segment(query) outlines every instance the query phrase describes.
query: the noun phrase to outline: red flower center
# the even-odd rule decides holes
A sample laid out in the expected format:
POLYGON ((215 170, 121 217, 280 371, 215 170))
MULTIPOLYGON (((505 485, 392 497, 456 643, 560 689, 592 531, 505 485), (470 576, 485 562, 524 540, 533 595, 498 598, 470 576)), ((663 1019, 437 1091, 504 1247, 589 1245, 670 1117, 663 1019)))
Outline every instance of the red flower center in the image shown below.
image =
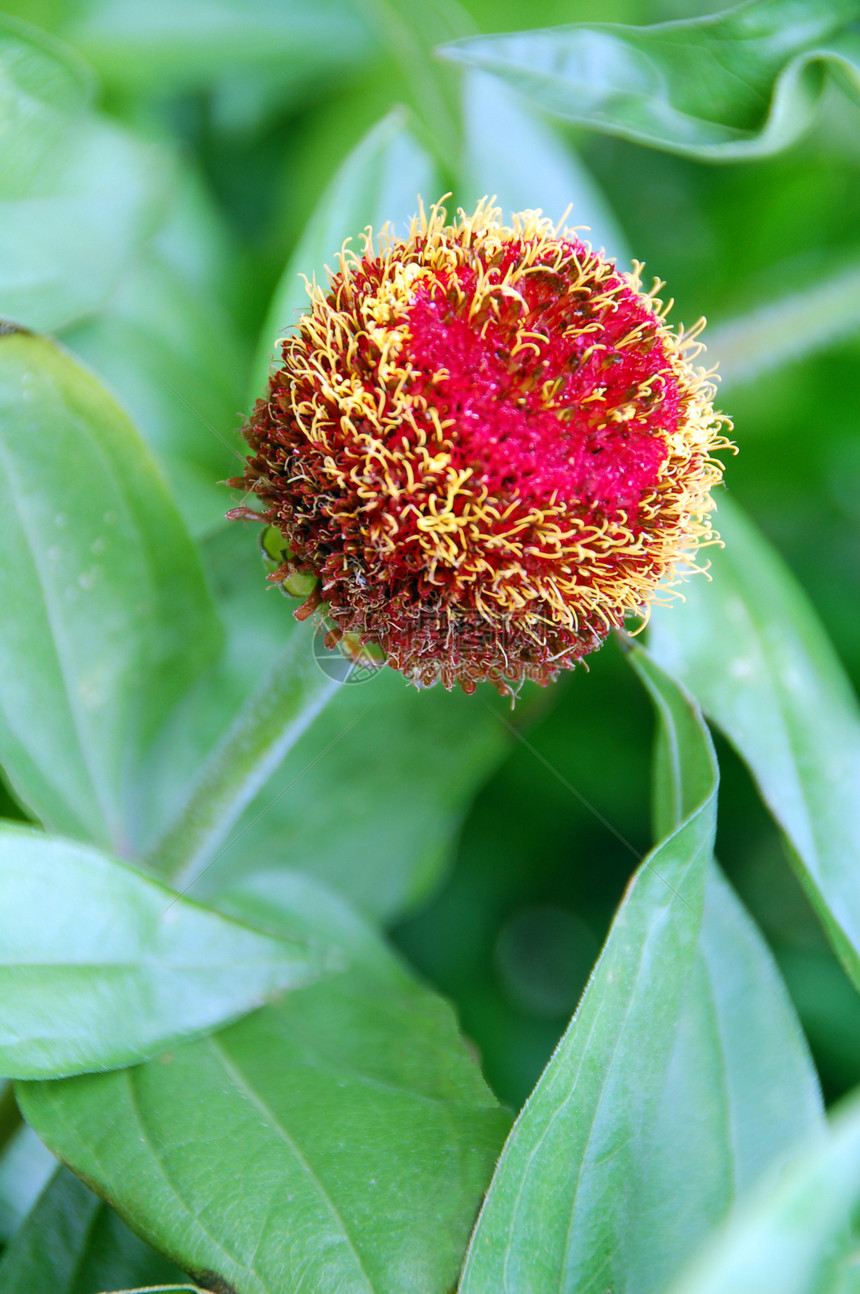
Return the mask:
MULTIPOLYGON (((456 447, 455 466, 472 468, 494 497, 518 496, 524 503, 543 507, 552 497, 590 518, 596 509, 616 519, 621 511, 636 529, 636 510, 644 493, 654 488, 667 455, 666 434, 677 430, 680 395, 661 340, 655 334, 653 315, 621 280, 603 285, 613 294, 603 309, 595 308, 585 292, 571 300, 551 270, 534 273, 493 315, 471 317, 477 275, 467 267, 420 285, 404 320, 409 329, 408 360, 416 373, 409 392, 426 398, 444 420, 451 420, 448 436, 456 447), (631 346, 630 333, 644 325, 631 346)), ((486 275, 491 284, 503 280, 504 262, 486 275)), ((508 256, 517 257, 521 249, 513 244, 508 256)))
POLYGON ((327 291, 311 289, 311 310, 283 346, 283 363, 245 430, 254 451, 245 477, 286 539, 291 555, 274 577, 313 573, 336 630, 379 643, 391 664, 418 682, 459 682, 469 691, 484 677, 504 691, 528 676, 542 683, 583 656, 672 581, 677 564, 710 538, 710 489, 722 472, 709 451, 725 443, 706 374, 690 365, 701 323, 688 332, 669 330, 662 305, 639 281, 532 211, 503 226, 495 209, 481 204, 450 227, 440 206, 416 220, 406 241, 366 239, 363 256, 345 253, 327 291))

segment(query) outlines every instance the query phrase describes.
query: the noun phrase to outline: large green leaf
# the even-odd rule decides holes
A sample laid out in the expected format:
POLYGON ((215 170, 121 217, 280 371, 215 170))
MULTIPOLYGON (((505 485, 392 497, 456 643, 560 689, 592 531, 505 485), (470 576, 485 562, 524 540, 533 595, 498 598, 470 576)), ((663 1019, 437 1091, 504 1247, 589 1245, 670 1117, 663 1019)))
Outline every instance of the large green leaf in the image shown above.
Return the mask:
POLYGON ((262 335, 252 375, 250 400, 263 394, 277 340, 309 305, 303 275, 325 284, 325 265, 335 268, 337 256, 347 238, 357 244, 363 230, 371 225, 376 233, 388 221, 400 232, 417 209, 419 196, 430 202, 438 198, 438 181, 433 162, 408 128, 403 111, 398 108, 377 124, 352 151, 335 174, 312 215, 292 255, 275 292, 262 335))
POLYGON ((455 1280, 468 1232, 509 1121, 493 1099, 457 1032, 452 1012, 438 997, 412 981, 371 930, 307 879, 280 892, 274 873, 261 896, 244 908, 287 937, 329 933, 350 967, 346 973, 291 995, 206 1040, 175 1049, 167 1058, 124 1071, 17 1087, 22 1109, 42 1137, 142 1235, 205 1286, 230 1287, 238 1294, 340 1294, 345 1290, 392 1294, 444 1294, 455 1280))
POLYGON ((625 1289, 663 1294, 668 1282, 748 1189, 768 1170, 781 1168, 790 1160, 797 1138, 822 1125, 822 1106, 818 1083, 800 1025, 766 943, 717 868, 709 874, 699 946, 678 1025, 670 1064, 643 1160, 642 1222, 636 1225, 625 1289))
POLYGON ((461 181, 456 197, 470 211, 482 196, 495 196, 507 219, 512 212, 538 208, 558 222, 570 207, 567 223, 586 227, 582 234, 596 247, 621 260, 629 259, 624 234, 597 184, 560 134, 521 97, 501 80, 471 69, 464 79, 466 148, 461 170, 461 181))
POLYGON ((206 192, 187 167, 171 196, 170 211, 153 239, 125 271, 110 298, 94 315, 62 334, 62 340, 116 391, 161 464, 179 510, 195 533, 204 533, 221 524, 230 500, 222 482, 238 470, 239 442, 238 432, 248 357, 221 298, 235 252, 221 229, 206 192))
POLYGON ((668 836, 636 873, 576 1016, 509 1139, 472 1242, 462 1292, 602 1294, 608 1288, 629 1294, 659 1294, 744 1189, 773 1163, 784 1163, 796 1137, 819 1123, 821 1106, 817 1083, 799 1027, 764 941, 717 870, 706 870, 713 829, 715 772, 706 732, 681 694, 638 653, 635 658, 660 709, 670 785, 668 836))
MULTIPOLYGON (((4 120, 20 129, 28 128, 49 138, 54 135, 58 122, 66 115, 73 116, 81 112, 92 102, 95 86, 93 75, 84 61, 68 47, 12 17, 4 16, 0 25, 0 65, 2 72, 0 91, 4 120)), ((22 150, 7 158, 9 180, 14 178, 19 166, 28 177, 35 173, 37 163, 22 150)))
POLYGON ((108 298, 126 266, 155 231, 174 175, 171 162, 160 149, 140 143, 85 108, 86 97, 80 70, 71 53, 8 20, 0 20, 0 150, 4 159, 0 175, 0 315, 35 329, 54 330, 97 309, 108 298))
POLYGON ((161 1284, 181 1278, 181 1273, 132 1234, 112 1210, 63 1167, 57 1170, 0 1261, 0 1291, 4 1294, 92 1294, 97 1290, 112 1290, 142 1284, 173 1290, 175 1285, 161 1284))
POLYGON ((166 469, 180 508, 199 531, 221 521, 227 502, 221 481, 236 470, 238 410, 242 402, 246 358, 215 290, 229 263, 204 195, 189 182, 188 162, 181 168, 164 147, 145 146, 87 109, 88 75, 71 53, 40 35, 0 23, 0 140, 4 161, 0 181, 0 316, 40 329, 63 332, 63 340, 119 392, 166 469))
POLYGON ((88 847, 48 838, 34 829, 8 825, 0 827, 0 886, 4 895, 0 923, 0 1072, 14 1078, 56 1077, 126 1065, 166 1050, 170 1045, 210 1030, 253 1009, 278 992, 309 983, 325 971, 324 954, 306 944, 274 939, 180 897, 143 874, 88 847))
POLYGON ((670 1294, 765 1294, 846 1294, 857 1289, 856 1252, 851 1255, 850 1228, 860 1205, 860 1105, 855 1096, 834 1118, 830 1133, 798 1148, 795 1164, 779 1173, 774 1173, 703 1251, 673 1288, 670 1294))
POLYGON ((192 678, 211 658, 219 642, 219 628, 197 558, 151 459, 125 415, 92 376, 45 339, 8 330, 0 338, 0 582, 4 607, 15 609, 0 620, 0 758, 19 799, 41 820, 65 834, 88 837, 125 855, 141 827, 137 817, 140 770, 150 740, 192 678))
POLYGON ((860 36, 846 26, 860 18, 858 0, 832 0, 822 5, 803 0, 751 0, 735 8, 709 16, 642 27, 597 23, 471 38, 445 46, 441 53, 455 62, 483 69, 505 79, 543 108, 575 122, 648 145, 714 161, 729 161, 774 153, 790 144, 812 123, 827 71, 855 94, 860 96, 860 36))
POLYGON ((803 884, 850 976, 860 986, 860 872, 857 865, 860 834, 860 716, 854 694, 814 613, 777 556, 727 498, 720 501, 718 525, 726 546, 711 551, 711 580, 691 579, 685 587, 685 603, 654 612, 649 633, 651 650, 663 666, 686 684, 746 761, 769 808, 787 836, 803 884))
POLYGON ((693 970, 715 828, 717 769, 708 734, 694 707, 639 651, 633 656, 684 765, 684 823, 648 855, 632 881, 575 1017, 510 1135, 473 1236, 461 1287, 465 1294, 489 1290, 534 1294, 563 1290, 586 1294, 612 1286, 625 1288, 635 1261, 652 1126, 658 1114, 686 989, 693 970))

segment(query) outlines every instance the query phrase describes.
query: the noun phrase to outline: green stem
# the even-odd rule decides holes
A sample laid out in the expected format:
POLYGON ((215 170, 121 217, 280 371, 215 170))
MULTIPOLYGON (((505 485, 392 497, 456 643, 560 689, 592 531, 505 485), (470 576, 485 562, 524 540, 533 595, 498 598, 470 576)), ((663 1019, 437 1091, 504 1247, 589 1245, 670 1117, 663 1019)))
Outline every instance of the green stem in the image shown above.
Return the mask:
POLYGON ((203 767, 177 817, 153 849, 149 861, 177 890, 187 889, 213 859, 239 816, 340 685, 322 673, 312 656, 310 632, 304 626, 294 632, 287 647, 271 671, 244 706, 203 767))

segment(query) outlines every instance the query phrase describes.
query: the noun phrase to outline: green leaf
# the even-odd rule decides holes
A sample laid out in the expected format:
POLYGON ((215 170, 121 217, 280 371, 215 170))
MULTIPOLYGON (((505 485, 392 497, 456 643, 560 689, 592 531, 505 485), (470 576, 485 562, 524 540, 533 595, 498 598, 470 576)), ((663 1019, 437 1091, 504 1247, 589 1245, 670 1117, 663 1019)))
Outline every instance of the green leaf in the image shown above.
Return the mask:
POLYGON ((263 930, 268 929, 282 937, 330 947, 350 965, 360 966, 364 972, 372 972, 384 982, 391 979, 394 962, 391 952, 374 927, 342 896, 308 875, 284 866, 277 866, 238 879, 231 889, 222 891, 218 897, 218 909, 263 930))
POLYGON ((716 868, 706 869, 714 826, 715 768, 706 731, 693 705, 637 650, 632 659, 653 695, 661 717, 667 776, 663 807, 669 836, 646 860, 629 889, 577 1014, 510 1137, 474 1235, 461 1288, 464 1294, 492 1289, 527 1294, 602 1294, 608 1288, 633 1294, 659 1294, 747 1186, 774 1164, 784 1164, 798 1136, 821 1123, 821 1099, 803 1036, 765 942, 716 868))
POLYGON ((228 501, 221 482, 234 470, 238 451, 237 426, 247 359, 215 291, 229 263, 203 194, 189 183, 188 164, 134 140, 86 109, 90 77, 60 45, 22 36, 14 23, 7 31, 0 22, 0 68, 5 61, 18 76, 0 84, 0 143, 4 158, 0 198, 0 314, 29 326, 63 332, 63 340, 121 394, 164 467, 180 508, 199 532, 221 522, 228 501))
POLYGON ((0 877, 4 901, 0 917, 0 1072, 18 1078, 54 1077, 121 1066, 158 1054, 176 1042, 206 1031, 256 1008, 274 994, 311 982, 326 970, 322 953, 306 944, 273 939, 183 898, 141 873, 90 848, 48 838, 31 828, 7 825, 0 829, 0 877))
POLYGON ((743 382, 842 340, 860 327, 860 266, 852 263, 799 291, 794 291, 745 315, 710 328, 707 335, 708 361, 718 363, 722 391, 727 386, 743 382))
POLYGON ((35 33, 27 33, 14 22, 0 19, 0 148, 4 161, 0 179, 0 315, 35 329, 54 330, 96 310, 109 296, 127 265, 155 231, 174 176, 166 155, 154 146, 142 144, 85 109, 86 87, 74 56, 35 33))
POLYGON ((263 394, 277 338, 308 308, 308 298, 303 276, 325 283, 325 265, 334 268, 338 254, 347 238, 357 242, 368 224, 377 232, 389 220, 401 232, 418 207, 419 195, 430 202, 438 196, 439 183, 432 160, 407 127, 404 112, 398 108, 382 120, 359 142, 337 171, 315 209, 275 291, 252 372, 250 401, 263 394))
MULTIPOLYGON (((132 1234, 113 1212, 69 1172, 62 1167, 56 1171, 0 1261, 0 1289, 5 1294, 34 1294, 34 1290, 52 1294, 85 1294, 132 1285, 152 1284, 182 1279, 181 1273, 132 1234)), ((163 1290, 187 1289, 170 1285, 158 1285, 163 1290)))
MULTIPOLYGON (((88 66, 73 50, 47 35, 7 15, 0 20, 0 65, 3 71, 0 93, 4 119, 18 128, 29 128, 51 137, 60 118, 81 112, 92 102, 95 90, 94 76, 88 66)), ((8 159, 10 177, 14 173, 16 163, 26 168, 27 175, 35 174, 34 161, 23 150, 8 159)))
POLYGON ((727 498, 720 500, 718 526, 726 547, 711 550, 711 581, 694 577, 684 586, 685 603, 655 611, 650 623, 650 648, 656 659, 693 692, 748 765, 771 812, 789 840, 800 878, 851 978, 860 986, 860 879, 857 868, 857 841, 860 836, 860 715, 851 687, 812 609, 776 555, 727 498))
POLYGON ((855 1096, 835 1117, 828 1137, 817 1137, 797 1154, 796 1162, 780 1173, 774 1173, 706 1248, 672 1289, 670 1294, 759 1294, 763 1291, 778 1290, 780 1294, 845 1294, 856 1287, 856 1268, 853 1284, 844 1283, 849 1262, 850 1225, 860 1203, 860 1104, 855 1096))
POLYGON ((502 81, 472 69, 464 79, 466 150, 461 170, 462 179, 457 196, 465 210, 471 210, 481 197, 495 195, 505 215, 537 207, 556 222, 571 208, 568 223, 585 227, 583 233, 595 247, 603 247, 608 254, 621 260, 629 260, 624 234, 597 184, 565 140, 527 102, 502 81))
POLYGON ((288 938, 305 931, 309 918, 320 933, 343 930, 335 945, 349 963, 348 972, 294 994, 208 1039, 176 1049, 169 1057, 128 1070, 55 1082, 17 1085, 25 1115, 45 1140, 147 1239, 203 1285, 230 1286, 239 1294, 330 1294, 343 1290, 399 1294, 408 1289, 444 1294, 456 1278, 468 1232, 509 1121, 494 1101, 456 1030, 453 1013, 436 995, 412 981, 373 933, 319 887, 312 903, 307 880, 299 907, 276 887, 250 909, 253 916, 264 903, 269 924, 288 938))
POLYGON ((208 197, 186 167, 163 225, 122 276, 110 298, 96 314, 62 334, 62 340, 117 392, 161 464, 177 506, 194 534, 206 533, 221 524, 230 500, 223 481, 236 473, 240 456, 238 430, 248 356, 218 295, 228 276, 234 250, 221 233, 208 197))
POLYGON ((632 880, 575 1017, 509 1137, 472 1239, 460 1290, 467 1294, 488 1290, 534 1294, 562 1290, 585 1294, 627 1282, 642 1238, 642 1196, 647 1184, 651 1127, 659 1112, 687 984, 693 971, 715 829, 717 769, 709 736, 693 704, 637 650, 631 657, 654 700, 670 742, 683 755, 685 818, 679 828, 648 855, 632 880))
POLYGON ((24 196, 33 183, 38 183, 40 157, 57 149, 73 126, 84 118, 93 98, 95 85, 91 70, 73 51, 13 18, 0 16, 0 132, 4 145, 4 163, 0 185, 0 212, 5 218, 8 196, 24 196))
POLYGON ((196 674, 210 661, 219 643, 219 628, 198 560, 153 463, 125 415, 93 377, 47 340, 9 330, 0 337, 0 509, 5 520, 0 535, 0 589, 4 606, 16 609, 0 621, 0 758, 18 797, 38 818, 64 834, 87 837, 125 855, 142 827, 137 815, 141 770, 152 737, 196 674))
POLYGON ((681 1266, 764 1173, 790 1162, 797 1139, 822 1125, 822 1104, 817 1078, 799 1022, 764 939, 716 866, 709 875, 699 946, 679 1021, 668 1073, 643 1157, 641 1205, 642 1220, 635 1223, 626 1289, 662 1294, 681 1266))
POLYGON ((577 24, 550 29, 477 37, 446 45, 440 52, 453 61, 490 72, 508 81, 542 108, 587 127, 647 145, 711 161, 730 161, 770 154, 788 146, 812 123, 828 71, 856 96, 860 94, 860 38, 845 26, 860 17, 857 0, 834 0, 819 6, 804 0, 751 0, 730 10, 705 17, 638 27, 607 23, 577 24))

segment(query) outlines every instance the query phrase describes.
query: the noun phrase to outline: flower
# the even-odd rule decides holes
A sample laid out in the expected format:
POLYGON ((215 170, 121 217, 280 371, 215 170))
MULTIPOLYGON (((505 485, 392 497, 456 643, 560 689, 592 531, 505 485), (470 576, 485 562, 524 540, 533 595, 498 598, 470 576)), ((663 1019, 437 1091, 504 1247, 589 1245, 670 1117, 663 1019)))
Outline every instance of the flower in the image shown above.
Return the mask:
POLYGON ((693 365, 704 320, 688 331, 670 329, 657 290, 642 291, 639 263, 631 275, 538 212, 525 211, 505 227, 498 209, 485 200, 450 224, 441 204, 414 219, 407 239, 366 232, 361 253, 344 249, 326 290, 309 284, 310 308, 281 346, 282 361, 243 430, 252 451, 243 477, 229 483, 260 496, 263 514, 239 506, 229 515, 269 521, 282 534, 288 556, 270 579, 314 578, 317 582, 298 618, 325 602, 333 632, 380 644, 388 663, 419 685, 459 683, 468 693, 484 678, 509 695, 527 678, 545 684, 593 650, 630 615, 642 616, 713 535, 711 491, 723 472, 712 451, 730 444, 721 433, 729 419, 713 410, 711 375, 693 365))

